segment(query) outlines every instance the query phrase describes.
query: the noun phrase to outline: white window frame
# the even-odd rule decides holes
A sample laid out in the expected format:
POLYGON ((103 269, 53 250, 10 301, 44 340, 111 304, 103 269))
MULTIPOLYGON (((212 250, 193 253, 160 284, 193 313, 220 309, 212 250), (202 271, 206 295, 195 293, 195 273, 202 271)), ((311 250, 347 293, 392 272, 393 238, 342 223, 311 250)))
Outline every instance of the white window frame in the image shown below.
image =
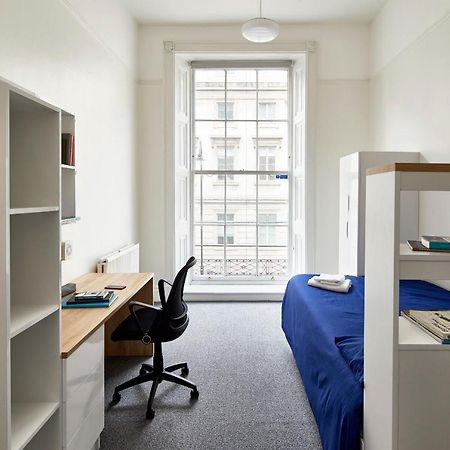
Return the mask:
MULTIPOLYGON (((215 62, 203 62, 200 68, 209 69, 225 69, 229 68, 252 69, 285 69, 288 73, 288 91, 287 120, 275 119, 258 119, 260 103, 258 97, 258 89, 256 94, 257 115, 255 121, 257 131, 259 123, 270 122, 287 122, 288 128, 287 146, 288 150, 288 171, 263 171, 259 169, 259 158, 256 170, 246 170, 242 172, 238 170, 226 170, 222 175, 227 181, 232 176, 244 173, 250 175, 264 176, 269 180, 269 176, 288 175, 289 188, 288 195, 289 213, 287 227, 290 231, 293 224, 292 219, 292 211, 293 207, 292 200, 292 125, 293 121, 292 110, 293 104, 292 73, 289 61, 267 61, 254 64, 250 62, 228 61, 222 62, 222 66, 217 66, 215 62)), ((287 253, 287 262, 288 270, 285 276, 259 275, 258 237, 260 224, 257 213, 255 222, 256 232, 256 275, 251 276, 233 275, 212 276, 206 275, 191 275, 191 283, 216 283, 221 284, 229 282, 247 284, 253 284, 262 282, 275 284, 286 281, 290 276, 292 271, 293 257, 291 249, 293 248, 292 233, 288 232, 287 253)), ((191 70, 191 103, 190 120, 191 148, 190 157, 192 166, 195 156, 195 103, 194 99, 195 91, 195 71, 191 70)), ((191 254, 194 254, 194 215, 192 211, 194 203, 194 175, 198 172, 191 166, 190 199, 191 216, 190 233, 191 254)), ((227 236, 227 224, 225 220, 223 236, 227 236)), ((237 119, 230 119, 226 118, 222 121, 231 123, 237 119)), ((225 89, 225 99, 222 103, 228 105, 225 89)), ((200 172, 207 175, 209 170, 204 170, 200 172)), ((258 188, 256 194, 256 202, 258 205, 258 188)), ((258 131, 255 138, 259 142, 258 131)), ((262 138, 264 147, 266 138, 262 138)), ((216 170, 209 171, 215 174, 216 170)), ((225 251, 225 264, 226 262, 226 249, 225 251)), ((225 133, 225 141, 227 137, 225 133)))
MULTIPOLYGON (((299 245, 295 250, 304 260, 295 261, 294 269, 298 274, 298 268, 305 272, 315 272, 315 222, 315 135, 316 125, 315 114, 317 99, 317 43, 313 41, 256 44, 247 42, 237 43, 224 42, 220 43, 208 42, 195 43, 179 41, 164 41, 164 82, 157 85, 163 88, 166 107, 164 115, 164 147, 165 193, 163 227, 162 235, 146 237, 147 253, 153 254, 153 246, 159 247, 162 236, 164 243, 164 258, 158 258, 162 263, 154 265, 153 269, 158 275, 170 279, 174 277, 180 267, 178 249, 174 242, 179 238, 177 214, 173 206, 178 200, 175 186, 178 179, 175 171, 180 154, 177 150, 177 136, 175 132, 177 123, 177 110, 176 106, 178 99, 177 73, 181 63, 197 60, 217 60, 232 55, 233 59, 248 60, 249 55, 257 60, 265 62, 272 59, 292 59, 295 65, 303 66, 301 77, 303 81, 304 95, 302 102, 304 106, 304 121, 302 135, 304 146, 302 153, 305 172, 301 197, 302 201, 300 213, 304 216, 302 224, 303 241, 301 253, 298 253, 299 245)), ((188 274, 187 285, 191 282, 188 274)), ((211 281, 209 285, 218 284, 211 281)), ((260 281, 260 285, 265 283, 260 281)))

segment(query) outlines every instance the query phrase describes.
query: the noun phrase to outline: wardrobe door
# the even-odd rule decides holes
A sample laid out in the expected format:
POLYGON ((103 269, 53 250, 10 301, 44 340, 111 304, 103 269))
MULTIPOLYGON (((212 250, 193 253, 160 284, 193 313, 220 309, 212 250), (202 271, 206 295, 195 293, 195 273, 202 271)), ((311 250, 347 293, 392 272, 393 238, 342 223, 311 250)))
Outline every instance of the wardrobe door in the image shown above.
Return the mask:
POLYGON ((358 228, 359 192, 359 155, 356 153, 341 158, 340 163, 340 189, 339 234, 339 273, 349 275, 358 275, 358 228))

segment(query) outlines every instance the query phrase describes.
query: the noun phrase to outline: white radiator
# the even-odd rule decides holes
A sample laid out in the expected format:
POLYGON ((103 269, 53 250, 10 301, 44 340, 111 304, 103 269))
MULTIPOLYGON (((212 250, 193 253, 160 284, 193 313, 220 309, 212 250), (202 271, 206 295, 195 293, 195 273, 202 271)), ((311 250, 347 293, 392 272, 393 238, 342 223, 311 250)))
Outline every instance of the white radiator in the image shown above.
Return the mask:
POLYGON ((139 244, 131 244, 99 259, 97 266, 97 273, 134 273, 139 272, 139 244))

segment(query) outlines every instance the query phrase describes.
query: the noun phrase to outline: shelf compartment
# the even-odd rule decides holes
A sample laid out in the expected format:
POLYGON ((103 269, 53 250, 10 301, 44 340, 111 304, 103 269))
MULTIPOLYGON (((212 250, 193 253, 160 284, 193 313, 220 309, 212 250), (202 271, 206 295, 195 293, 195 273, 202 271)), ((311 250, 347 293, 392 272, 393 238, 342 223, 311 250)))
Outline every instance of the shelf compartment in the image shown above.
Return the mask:
POLYGON ((55 212, 59 211, 59 207, 57 206, 44 206, 42 207, 34 207, 18 208, 14 208, 10 209, 10 215, 27 214, 33 214, 51 212, 55 212))
POLYGON ((427 350, 446 351, 450 351, 450 345, 446 344, 441 344, 426 332, 419 327, 410 322, 409 320, 403 317, 399 317, 399 350, 427 350))
POLYGON ((52 304, 46 305, 23 305, 19 304, 11 306, 10 333, 10 338, 13 338, 22 332, 25 331, 43 319, 52 314, 60 309, 59 305, 52 304))
POLYGON ((43 214, 19 214, 10 216, 10 249, 11 271, 11 307, 13 311, 15 306, 39 306, 52 304, 56 306, 60 305, 60 284, 59 277, 60 243, 59 234, 60 230, 59 213, 56 211, 43 214))
POLYGON ((26 446, 53 415, 58 410, 59 406, 59 402, 12 402, 11 421, 12 432, 11 441, 11 450, 22 450, 26 446))
POLYGON ((415 251, 411 250, 407 244, 400 244, 400 261, 411 261, 434 262, 450 262, 450 252, 437 252, 415 251))
POLYGON ((399 275, 400 279, 417 279, 440 280, 450 279, 450 252, 424 252, 412 251, 407 244, 400 244, 399 263, 399 275))
POLYGON ((11 404, 19 407, 14 414, 16 424, 14 428, 16 430, 13 434, 14 439, 21 445, 33 436, 51 415, 60 403, 61 393, 61 374, 60 341, 59 331, 60 327, 60 314, 54 313, 39 321, 10 340, 11 366, 11 404), (43 406, 42 409, 36 405, 47 405, 52 404, 52 408, 43 406), (26 425, 27 419, 34 424, 26 425), (27 432, 22 431, 24 426, 26 427, 27 432))
POLYGON ((36 207, 59 204, 59 170, 60 136, 59 111, 33 101, 12 91, 10 97, 10 200, 11 208, 17 208, 36 207))
POLYGON ((76 172, 73 170, 61 170, 61 218, 64 220, 68 218, 72 218, 76 217, 76 195, 75 184, 76 172))

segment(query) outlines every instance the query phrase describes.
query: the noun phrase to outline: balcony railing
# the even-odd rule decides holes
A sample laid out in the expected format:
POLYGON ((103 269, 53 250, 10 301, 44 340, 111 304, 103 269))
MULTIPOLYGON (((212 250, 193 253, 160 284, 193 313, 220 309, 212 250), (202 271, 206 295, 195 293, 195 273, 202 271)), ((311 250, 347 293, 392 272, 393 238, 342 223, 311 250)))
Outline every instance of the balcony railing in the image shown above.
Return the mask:
POLYGON ((258 276, 285 276, 287 273, 287 268, 288 264, 287 259, 245 259, 237 258, 235 259, 208 259, 198 260, 198 263, 195 267, 195 274, 202 276, 245 276, 254 277, 258 270, 258 276))

